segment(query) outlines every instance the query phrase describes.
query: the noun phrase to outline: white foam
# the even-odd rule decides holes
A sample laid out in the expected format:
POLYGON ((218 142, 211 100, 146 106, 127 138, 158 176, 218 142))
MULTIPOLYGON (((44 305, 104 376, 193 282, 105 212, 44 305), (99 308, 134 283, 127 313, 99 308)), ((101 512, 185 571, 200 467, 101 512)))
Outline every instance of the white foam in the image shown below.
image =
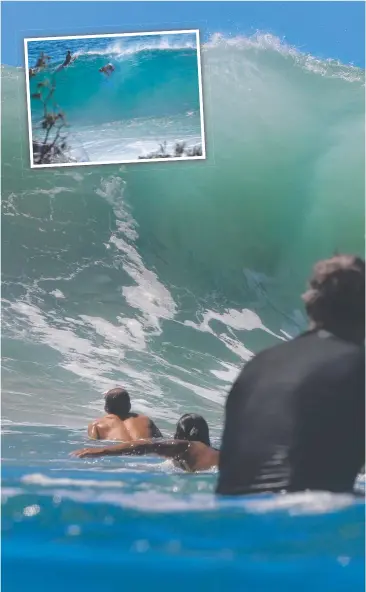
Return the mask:
POLYGON ((56 289, 52 291, 50 291, 50 294, 55 296, 57 298, 61 299, 65 299, 65 297, 61 290, 56 289))
POLYGON ((224 401, 223 393, 220 394, 216 389, 211 389, 204 387, 198 385, 184 381, 175 376, 166 375, 164 376, 174 383, 184 387, 200 397, 208 400, 217 404, 222 405, 224 401))
POLYGON ((112 56, 116 59, 122 59, 127 56, 132 56, 144 52, 157 50, 164 51, 176 51, 184 49, 196 49, 195 35, 189 34, 183 34, 178 37, 177 35, 166 35, 154 38, 149 36, 143 37, 142 35, 137 42, 133 37, 123 37, 115 39, 104 49, 99 49, 75 52, 75 56, 91 55, 112 56), (186 36, 186 40, 182 39, 186 36))
POLYGON ((12 498, 20 495, 23 494, 23 490, 21 488, 9 487, 2 487, 1 490, 1 500, 4 505, 8 500, 12 498))
POLYGON ((271 497, 270 499, 257 499, 246 502, 246 508, 255 513, 265 513, 275 511, 288 511, 291 515, 312 514, 322 514, 327 512, 331 512, 347 508, 355 503, 354 496, 346 494, 335 494, 327 492, 310 492, 279 495, 271 497))
POLYGON ((274 336, 279 339, 283 340, 283 337, 273 332, 264 326, 259 316, 254 312, 248 309, 237 310, 235 309, 226 309, 224 313, 219 313, 209 310, 204 313, 201 323, 196 323, 189 321, 185 321, 185 324, 201 331, 205 331, 214 334, 209 322, 213 320, 219 321, 235 330, 242 330, 251 331, 256 329, 260 329, 269 334, 274 336))
POLYGON ((216 377, 226 383, 232 384, 237 377, 239 372, 239 368, 231 364, 224 362, 220 362, 224 369, 225 370, 218 370, 214 369, 210 371, 216 377))
POLYGON ((316 74, 333 78, 340 78, 349 82, 364 81, 364 74, 361 68, 353 66, 352 64, 346 65, 342 64, 339 60, 331 59, 324 60, 308 54, 304 54, 294 46, 289 44, 283 39, 269 33, 258 31, 251 36, 237 35, 239 36, 226 37, 220 33, 214 33, 211 37, 209 41, 204 44, 202 50, 203 54, 208 51, 218 49, 228 49, 266 51, 271 50, 279 54, 292 57, 297 65, 316 74))
POLYGON ((42 474, 31 474, 21 477, 21 482, 30 485, 40 485, 45 487, 66 486, 92 487, 103 488, 122 488, 124 485, 123 481, 112 481, 102 480, 84 479, 62 478, 52 478, 42 474))
POLYGON ((134 322, 137 331, 142 335, 141 326, 153 328, 158 335, 162 332, 160 319, 173 319, 177 311, 177 307, 169 291, 159 280, 156 273, 146 269, 142 259, 134 246, 129 242, 138 238, 135 222, 130 215, 123 201, 123 193, 124 185, 120 178, 112 177, 107 180, 103 180, 101 187, 96 192, 103 197, 113 206, 117 221, 118 232, 111 235, 109 243, 114 246, 122 255, 121 263, 124 270, 136 284, 135 286, 124 286, 121 291, 127 302, 131 307, 139 310, 143 316, 142 323, 138 329, 138 321, 134 322))

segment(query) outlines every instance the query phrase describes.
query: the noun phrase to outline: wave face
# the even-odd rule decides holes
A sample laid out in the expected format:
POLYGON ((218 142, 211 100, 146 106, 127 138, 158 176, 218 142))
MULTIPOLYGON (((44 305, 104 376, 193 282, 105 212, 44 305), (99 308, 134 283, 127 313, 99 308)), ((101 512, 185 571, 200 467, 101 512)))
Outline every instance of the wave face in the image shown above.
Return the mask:
MULTIPOLYGON (((165 117, 183 115, 188 111, 199 112, 197 52, 195 48, 174 49, 152 49, 146 48, 135 53, 121 54, 110 53, 96 54, 80 54, 72 64, 56 73, 57 68, 61 63, 30 80, 31 95, 37 92, 37 84, 51 75, 56 82, 55 96, 57 103, 66 113, 69 123, 97 124, 124 119, 147 117, 165 117), (98 70, 112 59, 115 70, 112 76, 108 78, 98 70)), ((32 116, 36 119, 43 115, 39 101, 31 99, 32 116)))
MULTIPOLYGON (((3 327, 3 416, 6 420, 81 427, 101 409, 100 392, 120 382, 130 388, 136 410, 149 412, 164 429, 172 431, 175 420, 187 410, 205 414, 216 437, 221 433, 223 404, 227 390, 240 367, 254 352, 297 333, 306 325, 299 298, 312 263, 319 258, 331 255, 335 250, 364 254, 364 72, 356 68, 303 55, 268 36, 225 40, 216 35, 202 50, 205 121, 208 157, 206 161, 44 170, 29 170, 23 69, 3 67, 3 327)), ((84 68, 91 81, 101 57, 82 55, 75 63, 72 77, 84 68)), ((190 49, 154 54, 153 60, 183 65, 190 57, 190 49)), ((143 51, 120 64, 128 71, 130 59, 139 61, 139 68, 146 68, 143 51)), ((160 81, 155 96, 174 88, 160 81)), ((68 83, 64 97, 66 110, 72 88, 68 83)), ((133 74, 122 82, 132 89, 133 74)), ((96 96, 103 81, 95 77, 96 96)))

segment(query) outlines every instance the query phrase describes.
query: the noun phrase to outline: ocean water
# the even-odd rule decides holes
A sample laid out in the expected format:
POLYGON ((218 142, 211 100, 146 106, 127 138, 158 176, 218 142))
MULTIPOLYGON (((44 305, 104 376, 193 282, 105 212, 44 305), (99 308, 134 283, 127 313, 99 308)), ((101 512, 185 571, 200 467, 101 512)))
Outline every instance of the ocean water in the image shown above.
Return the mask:
MULTIPOLYGON (((172 435, 176 421, 186 411, 205 415, 215 444, 220 444, 225 396, 240 367, 257 351, 295 335, 307 325, 299 298, 313 262, 338 250, 364 254, 364 72, 356 68, 303 55, 267 35, 248 39, 214 36, 202 51, 207 160, 184 162, 33 170, 29 169, 24 74, 21 68, 3 67, 2 187, 3 191, 2 274, 2 473, 3 589, 16 592, 26 586, 37 590, 94 589, 119 582, 136 590, 173 587, 175 591, 204 590, 358 591, 364 589, 364 501, 360 498, 311 492, 288 496, 264 496, 221 500, 214 495, 216 472, 187 475, 158 458, 70 459, 69 452, 86 444, 85 424, 102 412, 102 391, 121 383, 130 390, 135 411, 149 413, 166 435, 172 435)), ((364 492, 364 477, 360 476, 358 486, 364 492)))
MULTIPOLYGON (((30 67, 35 66, 41 50, 50 56, 49 67, 30 80, 30 96, 39 91, 38 84, 45 79, 54 81, 56 88, 54 95, 55 105, 65 113, 68 129, 69 156, 80 162, 103 162, 133 160, 159 150, 159 145, 166 142, 167 152, 171 151, 176 142, 185 142, 187 148, 197 145, 203 145, 203 129, 201 125, 198 58, 195 34, 146 36, 48 41, 33 41, 28 43, 28 61, 30 67), (110 62, 114 65, 115 71, 109 78, 98 70, 110 62), (75 59, 67 68, 58 70, 65 58, 68 49, 75 59)), ((33 137, 42 141, 45 133, 40 125, 43 115, 43 105, 38 99, 30 98, 33 137)))

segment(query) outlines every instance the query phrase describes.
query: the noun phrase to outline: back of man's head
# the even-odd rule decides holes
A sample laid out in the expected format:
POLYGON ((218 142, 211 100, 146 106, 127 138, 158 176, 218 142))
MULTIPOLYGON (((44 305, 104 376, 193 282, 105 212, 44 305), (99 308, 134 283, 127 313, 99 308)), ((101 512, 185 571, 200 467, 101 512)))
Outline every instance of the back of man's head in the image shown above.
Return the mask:
POLYGON ((131 408, 130 397, 127 391, 123 388, 118 387, 110 390, 105 394, 105 409, 106 413, 115 415, 123 419, 127 416, 131 408))
POLYGON ((338 334, 350 337, 354 336, 356 340, 363 340, 365 335, 365 261, 358 257, 347 255, 338 255, 329 259, 320 261, 314 266, 313 274, 309 283, 309 290, 302 296, 308 316, 316 327, 323 328, 338 334))

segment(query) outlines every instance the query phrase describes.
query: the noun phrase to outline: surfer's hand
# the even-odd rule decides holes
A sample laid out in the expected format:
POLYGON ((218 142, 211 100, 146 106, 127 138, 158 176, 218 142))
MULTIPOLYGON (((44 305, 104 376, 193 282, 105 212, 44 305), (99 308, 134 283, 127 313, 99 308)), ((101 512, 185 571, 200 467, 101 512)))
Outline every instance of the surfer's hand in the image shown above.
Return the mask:
POLYGON ((99 447, 97 448, 86 448, 74 451, 70 454, 70 456, 79 457, 77 458, 92 457, 102 455, 104 454, 104 448, 99 447))

